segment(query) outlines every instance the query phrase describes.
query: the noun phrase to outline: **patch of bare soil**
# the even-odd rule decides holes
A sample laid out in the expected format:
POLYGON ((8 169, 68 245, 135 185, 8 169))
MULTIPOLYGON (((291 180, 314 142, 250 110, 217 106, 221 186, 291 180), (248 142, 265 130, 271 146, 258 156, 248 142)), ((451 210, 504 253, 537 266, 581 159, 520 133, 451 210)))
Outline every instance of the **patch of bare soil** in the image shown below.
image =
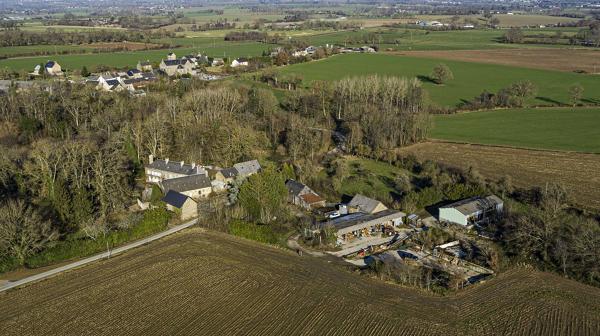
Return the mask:
POLYGON ((600 51, 587 49, 571 49, 547 48, 545 49, 509 49, 487 50, 420 51, 413 51, 401 52, 395 53, 402 55, 444 59, 460 61, 486 63, 506 65, 531 68, 564 71, 566 72, 583 71, 590 73, 600 73, 600 51))
POLYGON ((291 252, 222 234, 192 229, 122 255, 21 288, 0 294, 0 335, 54 335, 365 335, 597 335, 600 325, 600 289, 588 286, 550 274, 524 269, 510 271, 484 283, 446 297, 429 296, 415 290, 385 283, 343 270, 319 258, 300 257, 291 252))

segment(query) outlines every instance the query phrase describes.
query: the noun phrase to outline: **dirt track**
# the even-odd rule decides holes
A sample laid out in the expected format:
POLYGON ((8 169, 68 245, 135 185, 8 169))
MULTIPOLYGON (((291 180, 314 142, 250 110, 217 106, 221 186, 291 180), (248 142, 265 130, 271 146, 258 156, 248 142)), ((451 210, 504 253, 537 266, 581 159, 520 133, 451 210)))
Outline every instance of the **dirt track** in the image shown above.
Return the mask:
POLYGON ((589 73, 600 73, 600 51, 587 49, 569 49, 548 48, 544 49, 513 49, 479 50, 433 51, 415 51, 401 52, 395 53, 410 56, 417 56, 471 62, 498 64, 523 67, 571 72, 579 70, 583 70, 589 73))
POLYGON ((7 335, 277 335, 568 335, 595 335, 600 328, 600 290, 551 275, 524 270, 513 271, 451 297, 441 298, 423 295, 416 291, 387 284, 344 271, 320 259, 297 256, 293 253, 216 233, 204 233, 192 229, 104 262, 65 274, 0 295, 0 335, 7 335))
POLYGON ((514 184, 519 187, 543 186, 550 182, 560 182, 566 186, 576 202, 587 208, 600 209, 600 155, 592 154, 530 150, 480 145, 460 144, 437 142, 428 142, 406 147, 400 151, 413 154, 422 159, 427 159, 463 168, 474 167, 487 178, 498 179, 504 176, 510 176, 514 184))

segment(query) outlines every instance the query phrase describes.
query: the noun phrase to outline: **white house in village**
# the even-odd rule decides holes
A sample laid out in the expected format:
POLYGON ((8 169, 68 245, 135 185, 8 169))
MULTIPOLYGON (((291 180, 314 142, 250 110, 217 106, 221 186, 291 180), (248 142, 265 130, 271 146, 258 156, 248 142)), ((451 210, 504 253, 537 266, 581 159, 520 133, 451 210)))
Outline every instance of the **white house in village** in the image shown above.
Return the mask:
POLYGON ((462 200, 439 208, 439 218, 440 222, 444 222, 453 223, 465 226, 480 224, 491 221, 502 215, 503 209, 503 201, 498 197, 494 195, 492 195, 485 197, 474 197, 462 200))
POLYGON ((45 64, 44 68, 45 73, 49 75, 50 76, 62 76, 63 72, 61 67, 58 62, 54 61, 49 61, 45 64))
POLYGON ((86 84, 90 85, 94 85, 96 89, 108 92, 120 92, 126 90, 130 92, 136 91, 134 87, 131 83, 127 83, 120 77, 115 77, 107 78, 102 75, 100 76, 91 76, 86 79, 86 84))
POLYGON ((244 58, 237 58, 232 61, 231 66, 232 67, 234 68, 242 66, 248 66, 249 64, 248 59, 244 58))

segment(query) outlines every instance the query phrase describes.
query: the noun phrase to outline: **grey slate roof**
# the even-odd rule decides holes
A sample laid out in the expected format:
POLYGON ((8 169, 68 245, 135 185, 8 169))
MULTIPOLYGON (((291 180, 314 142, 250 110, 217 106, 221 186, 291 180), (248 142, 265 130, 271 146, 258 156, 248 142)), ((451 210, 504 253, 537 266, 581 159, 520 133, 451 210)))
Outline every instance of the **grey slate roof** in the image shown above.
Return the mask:
POLYGON ((335 229, 337 229, 338 234, 341 234, 350 232, 391 220, 400 219, 404 217, 406 213, 394 210, 388 209, 374 214, 356 213, 350 214, 333 219, 323 223, 323 225, 333 225, 335 229))
POLYGON ((222 175, 226 178, 235 178, 239 173, 236 168, 232 167, 231 168, 227 168, 223 169, 220 171, 222 175))
POLYGON ((179 192, 183 192, 192 190, 196 190, 206 188, 211 188, 211 180, 207 175, 196 174, 177 178, 169 179, 165 180, 161 182, 164 190, 173 190, 179 192))
POLYGON ((375 209, 381 202, 374 199, 372 199, 360 194, 356 194, 348 204, 348 206, 355 207, 357 207, 360 211, 368 213, 372 213, 375 209))
POLYGON ((150 164, 146 165, 147 168, 171 172, 174 173, 188 175, 196 174, 196 169, 189 164, 185 164, 181 165, 181 162, 177 161, 169 161, 168 163, 164 160, 160 159, 156 159, 150 164))
POLYGON ((177 208, 181 208, 189 197, 176 191, 171 190, 163 197, 162 201, 168 204, 177 208))
POLYGON ((120 82, 116 79, 107 79, 106 82, 109 86, 113 86, 117 85, 116 86, 120 85, 120 82))
POLYGON ((234 164, 234 168, 238 171, 240 176, 246 176, 251 174, 256 173, 262 168, 257 160, 250 160, 252 161, 248 161, 234 164))
POLYGON ((288 180, 287 180, 285 184, 287 189, 289 193, 294 195, 295 196, 300 196, 300 195, 307 187, 310 192, 311 190, 307 186, 297 181, 290 179, 288 180))
POLYGON ((136 83, 146 81, 142 78, 130 78, 132 79, 127 79, 123 80, 124 84, 134 84, 136 83))
POLYGON ((175 60, 164 60, 164 64, 167 66, 177 66, 187 64, 185 63, 190 62, 186 59, 177 59, 175 60))
POLYGON ((483 197, 477 196, 470 198, 458 201, 440 208, 453 208, 460 212, 464 215, 468 216, 477 213, 477 212, 496 208, 496 206, 503 204, 503 201, 498 197, 494 195, 489 195, 491 196, 483 197))

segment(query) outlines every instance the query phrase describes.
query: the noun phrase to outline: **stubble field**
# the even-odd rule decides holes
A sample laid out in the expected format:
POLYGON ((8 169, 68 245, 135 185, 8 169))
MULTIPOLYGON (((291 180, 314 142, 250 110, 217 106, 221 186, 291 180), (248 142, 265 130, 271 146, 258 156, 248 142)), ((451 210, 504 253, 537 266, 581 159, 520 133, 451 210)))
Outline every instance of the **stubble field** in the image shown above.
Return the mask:
POLYGON ((216 233, 192 229, 121 256, 0 295, 0 335, 40 335, 51 334, 76 335, 387 335, 595 335, 600 328, 600 290, 552 275, 525 269, 511 271, 483 284, 448 297, 432 297, 410 289, 387 284, 342 270, 337 266, 320 259, 297 256, 293 253, 216 233))
POLYGON ((518 187, 530 188, 536 186, 543 186, 547 183, 556 182, 565 185, 570 191, 574 201, 585 208, 594 209, 600 209, 600 155, 594 154, 542 151, 491 146, 435 142, 427 142, 403 148, 400 152, 413 154, 421 159, 428 159, 450 165, 465 168, 474 167, 487 178, 498 179, 505 176, 510 176, 514 184, 518 187))

